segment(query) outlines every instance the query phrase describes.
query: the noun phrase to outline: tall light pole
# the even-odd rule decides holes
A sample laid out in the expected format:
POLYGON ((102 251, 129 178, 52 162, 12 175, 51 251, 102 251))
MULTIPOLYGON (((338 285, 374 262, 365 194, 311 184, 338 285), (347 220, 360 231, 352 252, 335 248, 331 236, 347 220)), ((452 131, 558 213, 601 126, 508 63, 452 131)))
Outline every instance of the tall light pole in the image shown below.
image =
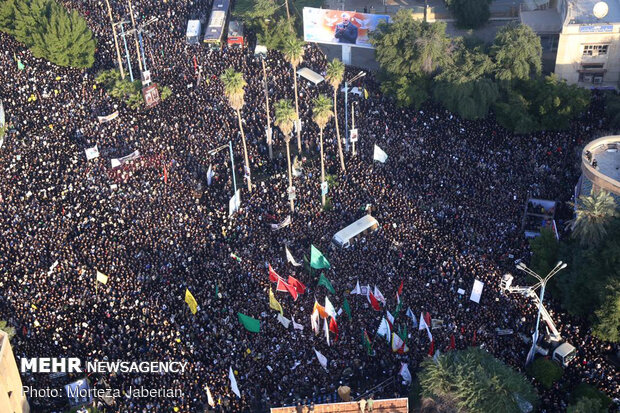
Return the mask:
POLYGON ((524 263, 520 262, 516 265, 516 268, 537 279, 539 283, 529 288, 533 291, 539 286, 541 287, 541 293, 538 307, 538 311, 536 325, 532 340, 532 346, 528 354, 526 361, 526 366, 533 360, 536 350, 539 332, 539 326, 545 291, 547 282, 562 269, 566 268, 567 264, 559 261, 553 269, 543 278, 532 270, 527 267, 524 263))
POLYGON ((107 10, 108 8, 108 14, 112 27, 114 41, 117 54, 118 63, 121 76, 122 79, 126 78, 125 77, 120 50, 118 43, 116 30, 112 15, 112 11, 109 2, 109 0, 106 0, 107 10))
POLYGON ((269 105, 268 82, 266 72, 265 57, 261 57, 262 67, 264 78, 264 87, 266 103, 267 125, 266 132, 268 148, 269 156, 270 161, 273 159, 272 146, 273 131, 271 127, 271 123, 269 105))
POLYGON ((140 71, 141 73, 144 71, 142 65, 141 59, 140 50, 138 39, 138 35, 136 27, 135 18, 133 12, 131 0, 128 0, 130 15, 132 23, 133 30, 135 31, 135 42, 136 50, 139 66, 140 71))
MULTIPOLYGON (((352 112, 352 130, 356 129, 355 128, 355 118, 354 105, 358 103, 357 102, 353 102, 351 106, 352 112)), ((352 147, 352 155, 356 157, 355 141, 351 141, 352 147)), ((359 133, 358 136, 357 135, 356 140, 359 139, 359 133)))
POLYGON ((361 71, 355 76, 349 80, 345 80, 345 149, 348 153, 349 149, 349 143, 350 137, 349 139, 348 118, 348 83, 351 82, 351 83, 365 76, 366 72, 361 71))
POLYGON ((237 190, 235 174, 234 159, 232 145, 232 141, 230 141, 226 144, 216 148, 209 151, 208 152, 209 155, 212 156, 224 149, 229 148, 230 157, 231 163, 231 169, 233 184, 234 192, 233 196, 235 196, 237 192, 237 190))
POLYGON ((122 22, 115 23, 115 25, 120 25, 121 29, 121 33, 118 35, 123 38, 124 44, 124 48, 126 53, 126 57, 131 80, 133 83, 134 79, 132 67, 130 61, 130 57, 127 44, 126 37, 126 33, 125 33, 123 24, 127 24, 129 22, 125 21, 120 21, 122 22))

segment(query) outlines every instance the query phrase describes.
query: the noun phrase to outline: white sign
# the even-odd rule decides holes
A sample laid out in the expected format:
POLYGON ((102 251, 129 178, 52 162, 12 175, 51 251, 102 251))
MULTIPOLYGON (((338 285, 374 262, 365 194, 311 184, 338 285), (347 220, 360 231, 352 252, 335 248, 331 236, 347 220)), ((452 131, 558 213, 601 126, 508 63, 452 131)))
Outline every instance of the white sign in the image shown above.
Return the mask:
POLYGON ((98 158, 100 155, 96 144, 94 147, 90 148, 86 148, 85 151, 86 156, 87 160, 98 158))
POLYGON ((272 134, 273 130, 270 126, 270 128, 266 128, 267 145, 272 143, 272 134))
POLYGON ((323 181, 321 184, 321 193, 322 195, 326 195, 328 192, 328 185, 327 181, 323 181))
POLYGON ((288 199, 291 200, 295 200, 296 198, 296 189, 294 186, 292 186, 287 189, 288 194, 288 199))
POLYGON ((294 123, 294 130, 296 134, 298 129, 298 127, 300 132, 301 132, 303 125, 301 119, 297 119, 294 123))
POLYGON ((483 289, 484 285, 484 283, 476 279, 473 286, 470 298, 470 300, 479 303, 483 289))
POLYGON ((234 196, 229 200, 229 216, 232 216, 240 207, 240 189, 238 189, 234 196))
POLYGON ((354 143, 358 141, 358 129, 356 128, 350 130, 350 140, 353 144, 354 143))

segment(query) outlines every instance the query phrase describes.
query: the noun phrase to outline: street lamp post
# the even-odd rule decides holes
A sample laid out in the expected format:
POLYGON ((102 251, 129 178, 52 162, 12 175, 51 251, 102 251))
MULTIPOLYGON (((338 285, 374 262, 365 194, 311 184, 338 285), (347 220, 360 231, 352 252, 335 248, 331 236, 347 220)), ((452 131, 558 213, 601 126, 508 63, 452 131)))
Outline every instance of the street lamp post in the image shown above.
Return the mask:
POLYGON ((229 148, 230 157, 231 163, 231 169, 233 184, 234 192, 233 197, 237 192, 237 188, 236 183, 235 172, 234 159, 232 145, 232 141, 229 140, 228 144, 223 145, 217 148, 213 149, 207 152, 211 156, 212 156, 224 149, 229 148))
POLYGON ((262 67, 264 78, 264 89, 266 102, 267 126, 266 132, 268 148, 269 155, 269 159, 272 160, 273 158, 272 145, 273 131, 271 127, 271 121, 270 117, 269 104, 268 83, 266 72, 265 57, 261 57, 262 67))
POLYGON ((127 62, 130 75, 130 78, 133 83, 134 79, 131 63, 130 60, 130 57, 127 44, 126 35, 123 24, 129 23, 126 21, 120 21, 122 22, 114 23, 120 25, 121 31, 122 32, 118 35, 123 38, 126 55, 127 62))
POLYGON ((108 8, 108 14, 112 27, 113 34, 115 46, 121 77, 123 80, 125 77, 125 75, 122 63, 122 60, 120 50, 118 43, 116 30, 115 25, 113 21, 112 11, 109 2, 109 0, 106 0, 107 10, 108 8))
POLYGON ((536 352, 536 348, 539 332, 539 326, 545 291, 547 282, 562 269, 566 268, 567 264, 559 261, 556 265, 544 278, 540 276, 532 270, 527 267, 524 263, 520 262, 516 267, 520 270, 537 279, 541 288, 541 293, 538 307, 538 311, 536 325, 532 341, 532 346, 528 354, 526 361, 527 366, 533 359, 536 352))
POLYGON ((348 83, 352 83, 357 80, 365 76, 366 72, 361 71, 355 76, 349 80, 345 80, 345 149, 348 153, 349 149, 349 143, 350 137, 349 139, 348 118, 348 94, 349 90, 348 87, 348 83))
MULTIPOLYGON (((354 131, 355 127, 355 119, 354 104, 358 103, 357 102, 353 102, 351 106, 352 114, 352 128, 354 131)), ((355 141, 351 141, 352 147, 352 155, 356 157, 355 141)), ((359 139, 359 133, 358 136, 357 135, 356 139, 359 139)))

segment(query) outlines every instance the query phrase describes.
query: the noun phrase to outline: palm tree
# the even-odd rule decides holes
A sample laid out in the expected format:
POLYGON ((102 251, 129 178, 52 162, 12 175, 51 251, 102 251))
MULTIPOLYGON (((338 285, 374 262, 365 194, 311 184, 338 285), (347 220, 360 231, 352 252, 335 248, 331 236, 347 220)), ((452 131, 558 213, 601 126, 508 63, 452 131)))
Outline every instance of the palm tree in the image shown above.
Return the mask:
POLYGON ((415 40, 415 44, 419 55, 420 68, 425 74, 429 74, 435 71, 437 67, 450 60, 449 47, 450 41, 445 34, 445 23, 434 24, 422 23, 422 35, 415 40))
POLYGON ((337 103, 337 94, 339 86, 344 77, 345 66, 339 59, 336 58, 327 64, 326 78, 333 88, 334 94, 333 98, 334 114, 336 131, 338 148, 341 166, 341 170, 345 172, 345 166, 338 124, 337 103))
POLYGON ((590 196, 581 196, 577 205, 576 217, 568 223, 572 231, 572 237, 578 238, 581 244, 589 247, 598 245, 604 239, 607 234, 607 228, 613 218, 619 216, 617 206, 613 197, 607 192, 602 190, 590 196))
MULTIPOLYGON (((293 187, 292 180, 290 152, 289 145, 293 127, 293 123, 297 120, 296 115, 289 100, 281 99, 275 104, 275 119, 274 123, 281 131, 284 136, 284 139, 286 143, 287 159, 289 184, 289 188, 293 187)), ((294 200, 290 199, 291 212, 294 212, 294 200)))
POLYGON ((241 133, 244 152, 244 156, 245 168, 247 177, 248 191, 252 192, 251 176, 247 149, 240 111, 244 104, 244 88, 247 84, 243 77, 242 73, 235 71, 232 67, 225 70, 223 74, 219 77, 224 85, 224 93, 228 100, 230 106, 235 110, 237 115, 239 128, 241 133))
POLYGON ((2 320, 0 322, 0 330, 5 332, 6 333, 9 340, 10 340, 14 337, 16 332, 14 327, 10 326, 6 321, 2 320))
MULTIPOLYGON (((333 115, 333 111, 331 109, 331 103, 328 97, 322 94, 320 94, 313 102, 314 105, 313 110, 313 119, 320 129, 320 144, 321 166, 321 183, 325 182, 324 154, 323 143, 323 130, 333 115)), ((322 205, 325 206, 326 196, 322 192, 322 205)))
MULTIPOLYGON (((283 51, 284 56, 291 65, 293 69, 294 88, 295 98, 295 108, 297 116, 299 120, 298 94, 297 87, 297 67, 303 62, 304 48, 304 44, 302 40, 298 39, 295 35, 290 35, 285 41, 283 51)), ((302 150, 300 133, 302 133, 298 123, 297 131, 298 151, 300 154, 302 150)))

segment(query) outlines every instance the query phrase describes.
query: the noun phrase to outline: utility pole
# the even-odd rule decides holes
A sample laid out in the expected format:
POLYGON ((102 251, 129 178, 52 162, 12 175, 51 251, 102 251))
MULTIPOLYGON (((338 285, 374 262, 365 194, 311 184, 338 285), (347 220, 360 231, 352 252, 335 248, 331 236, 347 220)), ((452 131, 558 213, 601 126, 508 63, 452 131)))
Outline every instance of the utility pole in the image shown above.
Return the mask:
POLYGON ((117 54, 118 63, 121 76, 122 79, 126 78, 125 77, 120 50, 118 43, 116 30, 115 25, 113 20, 111 7, 109 3, 109 0, 106 0, 107 10, 108 8, 108 13, 112 27, 113 34, 115 46, 117 54))
POLYGON ((119 35, 123 38, 124 44, 124 48, 126 53, 126 57, 129 71, 131 81, 133 82, 134 80, 133 72, 130 60, 130 57, 127 44, 126 37, 126 33, 125 33, 123 24, 127 23, 126 21, 122 21, 116 24, 119 24, 121 28, 121 32, 119 35))
POLYGON ((140 73, 144 72, 143 71, 143 66, 142 66, 140 50, 138 39, 138 33, 133 12, 131 0, 128 0, 129 9, 132 23, 132 26, 134 30, 136 51, 139 65, 140 73))
MULTIPOLYGON (((351 106, 352 114, 352 129, 355 129, 355 121, 354 102, 351 106)), ((355 141, 351 140, 352 148, 352 155, 356 157, 355 141)))
POLYGON ((272 143, 273 132, 271 128, 271 123, 269 107, 268 82, 266 74, 266 67, 264 57, 261 58, 264 80, 264 85, 266 104, 267 123, 267 127, 266 131, 268 148, 269 155, 269 159, 273 160, 272 143))

